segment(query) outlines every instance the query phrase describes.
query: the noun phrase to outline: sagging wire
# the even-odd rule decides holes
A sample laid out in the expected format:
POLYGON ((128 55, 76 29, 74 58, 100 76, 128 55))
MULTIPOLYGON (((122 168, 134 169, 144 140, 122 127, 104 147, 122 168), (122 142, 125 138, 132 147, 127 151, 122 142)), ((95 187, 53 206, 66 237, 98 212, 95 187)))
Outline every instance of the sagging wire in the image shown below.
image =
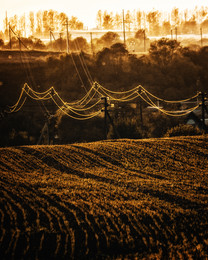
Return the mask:
POLYGON ((182 100, 173 100, 175 101, 167 100, 163 99, 158 97, 154 95, 148 91, 142 86, 140 84, 141 89, 143 90, 154 98, 160 101, 162 101, 168 103, 179 103, 186 102, 198 97, 200 94, 201 93, 197 93, 196 95, 186 99, 182 100))
POLYGON ((196 107, 190 108, 191 109, 184 111, 186 112, 182 111, 167 111, 163 109, 162 109, 159 107, 153 102, 146 100, 142 95, 138 93, 140 97, 144 101, 148 104, 153 108, 154 108, 163 113, 169 116, 177 117, 182 116, 184 116, 192 112, 198 108, 199 106, 200 105, 194 106, 196 107), (176 114, 177 113, 179 114, 176 114))
POLYGON ((129 93, 139 89, 141 86, 142 85, 137 86, 132 89, 126 91, 120 92, 110 90, 104 87, 97 82, 94 83, 99 86, 99 87, 103 89, 107 92, 109 92, 113 94, 116 94, 121 95, 129 93))
MULTIPOLYGON (((192 112, 200 106, 198 105, 191 108, 180 111, 171 111, 163 109, 156 105, 149 96, 149 92, 144 88, 140 85, 132 89, 127 91, 121 92, 112 91, 102 86, 95 81, 91 88, 85 96, 80 100, 76 102, 72 103, 68 103, 63 100, 53 86, 44 92, 37 92, 30 88, 26 82, 23 87, 17 102, 16 104, 10 107, 10 111, 6 111, 9 113, 16 112, 20 110, 24 104, 27 98, 27 96, 34 100, 43 101, 51 99, 62 112, 75 119, 83 120, 85 119, 89 119, 93 117, 98 115, 100 110, 89 114, 82 114, 78 112, 83 112, 89 110, 93 108, 99 104, 103 95, 110 98, 110 100, 114 101, 118 101, 122 102, 131 101, 139 97, 149 105, 154 108, 163 113, 170 116, 183 116, 188 114, 192 112), (108 93, 117 94, 124 94, 131 93, 126 96, 120 98, 116 98, 108 93), (94 104, 87 106, 92 100, 97 93, 99 96, 94 104), (74 116, 68 113, 66 109, 70 111, 79 117, 74 116), (92 91, 94 91, 93 95, 88 99, 92 91), (22 103, 21 102, 24 94, 26 94, 22 103), (20 102, 22 104, 19 106, 20 102), (61 101, 61 105, 59 104, 61 101)), ((195 98, 199 95, 198 94, 193 97, 188 99, 184 99, 182 102, 195 98)))
MULTIPOLYGON (((70 114, 66 111, 63 109, 64 108, 60 106, 53 97, 53 96, 51 97, 53 101, 59 109, 60 110, 65 114, 70 117, 77 120, 85 120, 90 119, 99 115, 102 111, 100 110, 94 113, 87 115, 82 115, 84 114, 80 115, 84 117, 80 118, 82 117, 76 117, 70 114)), ((77 112, 76 114, 78 114, 77 112)))
MULTIPOLYGON (((192 110, 192 108, 186 109, 181 110, 183 111, 170 111, 162 109, 151 100, 145 91, 143 92, 151 103, 153 108, 156 108, 162 112, 163 111, 168 112, 166 113, 171 113, 176 114, 184 112, 190 112, 188 111, 192 110)), ((195 106, 197 107, 200 105, 195 106)))

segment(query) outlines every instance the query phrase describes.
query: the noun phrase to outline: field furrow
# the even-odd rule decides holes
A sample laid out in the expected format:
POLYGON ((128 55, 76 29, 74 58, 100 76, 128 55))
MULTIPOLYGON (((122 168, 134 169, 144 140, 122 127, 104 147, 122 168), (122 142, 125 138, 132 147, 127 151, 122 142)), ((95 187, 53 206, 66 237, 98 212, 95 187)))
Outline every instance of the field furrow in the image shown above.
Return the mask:
POLYGON ((7 148, 0 148, 0 251, 1 259, 143 259, 208 259, 208 253, 208 150, 208 136, 172 138, 137 140, 113 140, 100 142, 66 145, 44 146, 27 146, 7 148))

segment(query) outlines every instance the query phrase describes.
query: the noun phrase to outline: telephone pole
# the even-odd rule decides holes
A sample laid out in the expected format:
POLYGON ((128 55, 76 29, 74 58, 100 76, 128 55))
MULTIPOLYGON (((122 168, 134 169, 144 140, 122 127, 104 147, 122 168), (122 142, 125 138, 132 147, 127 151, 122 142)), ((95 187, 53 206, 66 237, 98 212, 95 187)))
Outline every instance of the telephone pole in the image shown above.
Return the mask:
POLYGON ((107 140, 108 129, 107 122, 107 110, 108 106, 107 97, 103 97, 100 99, 104 100, 104 129, 105 133, 104 131, 105 140, 107 140))
POLYGON ((66 24, 63 25, 66 25, 66 29, 67 43, 66 41, 67 45, 67 54, 69 54, 69 38, 68 25, 68 17, 66 20, 66 24))
POLYGON ((91 49, 92 55, 94 55, 93 48, 93 43, 92 32, 90 32, 90 36, 91 44, 91 49))
POLYGON ((144 31, 144 52, 146 52, 146 37, 145 28, 144 31))
POLYGON ((203 45, 203 36, 202 27, 200 27, 200 31, 201 43, 201 48, 203 45))
POLYGON ((205 95, 202 91, 201 95, 202 103, 201 107, 202 106, 201 114, 202 120, 204 127, 206 125, 205 122, 205 107, 206 109, 205 102, 205 95))
POLYGON ((126 44, 125 33, 125 22, 124 13, 124 9, 123 12, 123 34, 124 42, 124 46, 126 44))
POLYGON ((9 35, 7 34, 9 34, 8 27, 8 23, 7 10, 6 12, 6 16, 5 20, 6 26, 5 24, 6 28, 5 26, 6 30, 5 28, 6 39, 8 39, 9 35))
POLYGON ((120 136, 116 128, 110 115, 107 108, 108 108, 109 104, 108 105, 107 97, 101 97, 102 100, 104 100, 104 119, 105 135, 105 140, 107 140, 108 129, 107 118, 109 119, 110 123, 112 126, 116 137, 119 138, 120 138, 120 136))
POLYGON ((9 39, 10 49, 12 49, 12 42, 11 37, 11 33, 10 22, 9 24, 9 39))

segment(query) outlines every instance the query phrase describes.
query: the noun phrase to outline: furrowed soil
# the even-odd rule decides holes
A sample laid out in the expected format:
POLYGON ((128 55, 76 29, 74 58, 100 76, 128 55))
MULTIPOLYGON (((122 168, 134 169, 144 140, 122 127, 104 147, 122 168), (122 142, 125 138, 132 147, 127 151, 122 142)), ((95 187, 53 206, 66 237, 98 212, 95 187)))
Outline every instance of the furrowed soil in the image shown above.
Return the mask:
POLYGON ((208 259, 208 136, 137 140, 119 140, 67 145, 41 146, 27 146, 4 148, 0 148, 0 259, 208 259))

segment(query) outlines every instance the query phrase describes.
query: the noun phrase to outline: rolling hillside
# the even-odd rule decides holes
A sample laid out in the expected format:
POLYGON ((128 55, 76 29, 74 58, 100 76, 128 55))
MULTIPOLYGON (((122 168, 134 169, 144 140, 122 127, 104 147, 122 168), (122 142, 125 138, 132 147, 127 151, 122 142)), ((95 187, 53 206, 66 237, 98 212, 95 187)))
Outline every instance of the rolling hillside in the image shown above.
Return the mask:
POLYGON ((0 148, 0 251, 1 259, 148 259, 208 259, 208 136, 172 138, 138 140, 118 140, 57 146, 29 146, 6 148, 0 148))

